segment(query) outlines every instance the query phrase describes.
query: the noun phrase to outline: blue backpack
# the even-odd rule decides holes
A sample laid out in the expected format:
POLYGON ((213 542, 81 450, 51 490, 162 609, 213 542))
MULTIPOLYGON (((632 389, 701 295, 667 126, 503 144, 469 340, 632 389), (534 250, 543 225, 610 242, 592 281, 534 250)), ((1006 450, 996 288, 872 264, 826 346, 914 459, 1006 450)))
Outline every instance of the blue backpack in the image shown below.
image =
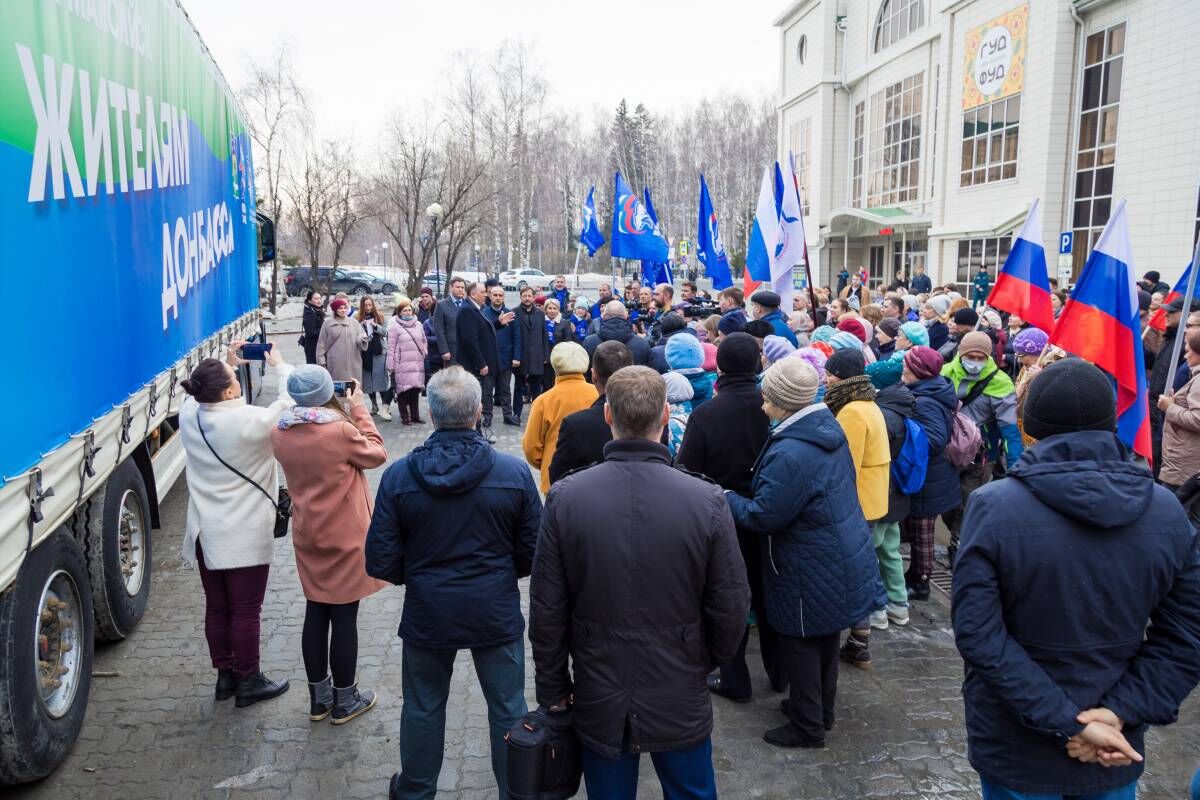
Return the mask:
POLYGON ((929 447, 927 436, 919 423, 910 418, 905 418, 906 433, 905 440, 898 454, 891 464, 891 478, 894 485, 901 494, 908 495, 915 494, 921 490, 925 482, 928 463, 929 447))

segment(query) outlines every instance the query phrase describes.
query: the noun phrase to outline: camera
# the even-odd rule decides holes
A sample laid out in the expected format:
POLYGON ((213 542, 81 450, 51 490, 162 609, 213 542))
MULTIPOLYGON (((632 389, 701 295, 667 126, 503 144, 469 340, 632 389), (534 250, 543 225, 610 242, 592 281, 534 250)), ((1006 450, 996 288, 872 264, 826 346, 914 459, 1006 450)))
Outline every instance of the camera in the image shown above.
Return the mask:
POLYGON ((357 384, 355 380, 349 380, 345 381, 334 381, 334 395, 340 397, 345 397, 348 392, 354 391, 357 384))
POLYGON ((722 313, 717 302, 712 300, 703 300, 698 299, 691 301, 690 305, 684 306, 682 310, 684 316, 688 318, 702 319, 712 315, 722 313))

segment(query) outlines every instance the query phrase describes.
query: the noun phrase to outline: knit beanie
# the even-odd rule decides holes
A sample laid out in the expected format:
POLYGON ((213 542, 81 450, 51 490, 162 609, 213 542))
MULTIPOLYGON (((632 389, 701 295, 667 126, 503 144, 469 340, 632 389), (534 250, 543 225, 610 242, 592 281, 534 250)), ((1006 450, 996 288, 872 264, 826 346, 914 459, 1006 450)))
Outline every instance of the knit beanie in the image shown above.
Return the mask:
POLYGON ((904 364, 919 381, 940 375, 944 362, 938 351, 926 346, 914 346, 905 353, 904 364))
POLYGON ((295 402, 298 406, 309 407, 315 407, 325 405, 334 396, 334 384, 330 374, 324 366, 306 364, 294 368, 287 380, 287 393, 295 402))
POLYGON ((884 359, 867 365, 865 371, 874 387, 879 390, 898 383, 902 380, 903 372, 903 357, 896 358, 895 354, 892 358, 884 359))
POLYGON ((796 349, 787 339, 779 336, 772 335, 765 338, 763 344, 763 352, 769 363, 773 363, 787 356, 796 349))
POLYGON ((555 345, 551 351, 550 358, 551 365, 557 375, 586 373, 589 367, 589 357, 587 351, 577 343, 572 341, 563 341, 555 345))
POLYGON ((810 337, 811 341, 816 342, 829 342, 832 337, 838 330, 830 325, 823 325, 815 328, 810 337))
POLYGON ((930 308, 940 317, 944 317, 948 311, 951 303, 950 297, 946 295, 939 295, 929 298, 925 305, 930 308))
MULTIPOLYGON (((704 353, 699 341, 695 336, 688 333, 678 333, 670 338, 665 346, 664 352, 667 363, 670 369, 698 369, 702 367, 704 359, 704 353)), ((682 318, 678 318, 682 323, 682 318)))
POLYGON ((330 304, 330 309, 335 311, 339 308, 347 308, 349 304, 348 301, 342 298, 335 298, 330 304))
POLYGON ((670 334, 683 329, 686 327, 686 322, 682 316, 672 311, 667 313, 661 318, 660 328, 662 335, 670 334))
POLYGON ((918 309, 919 299, 916 295, 908 294, 903 297, 906 310, 911 311, 915 311, 918 309))
POLYGON ((663 375, 666 387, 666 399, 668 403, 677 403, 691 400, 694 396, 694 388, 690 381, 682 374, 675 372, 669 372, 663 375))
POLYGON ((811 346, 809 347, 801 347, 793 352, 790 357, 803 359, 815 369, 818 375, 819 382, 824 385, 825 379, 825 366, 828 356, 819 349, 811 346))
POLYGON ((810 405, 816 397, 818 386, 818 378, 815 370, 805 359, 785 358, 773 364, 763 375, 762 384, 762 393, 764 398, 785 411, 797 411, 810 405))
POLYGON ((1001 329, 1003 325, 1002 319, 997 311, 993 309, 987 308, 979 315, 985 326, 997 330, 1001 329))
POLYGON ((723 337, 717 349, 716 361, 717 367, 722 374, 748 374, 753 375, 757 373, 760 360, 760 349, 757 341, 749 333, 735 332, 723 337))
POLYGON ((1025 434, 1039 440, 1058 434, 1089 430, 1114 431, 1116 423, 1116 410, 1115 395, 1109 378, 1097 367, 1081 359, 1071 358, 1048 365, 1037 374, 1028 388, 1023 407, 1023 422, 1025 434))
POLYGON ((842 349, 835 352, 827 361, 825 365, 826 372, 840 379, 845 379, 865 374, 865 360, 861 350, 842 349))
POLYGON ((735 309, 722 315, 718 323, 718 330, 723 336, 742 331, 747 321, 745 313, 742 309, 735 309))
POLYGON ((974 326, 978 324, 979 320, 979 316, 976 311, 970 308, 962 308, 955 312, 952 318, 954 323, 960 325, 965 325, 974 326))
POLYGON ((717 346, 709 342, 702 342, 701 344, 704 354, 704 360, 702 365, 702 369, 707 372, 714 372, 717 368, 717 346))
POLYGON ((1040 355, 1048 341, 1048 335, 1043 331, 1033 326, 1020 331, 1013 339, 1013 348, 1015 353, 1029 355, 1040 355))
POLYGON ((834 349, 827 341, 813 341, 809 345, 823 354, 827 358, 833 354, 834 349))
POLYGON ((920 322, 911 321, 901 324, 900 329, 913 346, 929 346, 929 337, 927 329, 920 322))
POLYGON ((867 327, 863 320, 853 317, 848 317, 839 321, 837 328, 840 331, 845 331, 851 333, 860 339, 860 343, 866 343, 868 338, 867 327))
POLYGON ((900 320, 895 318, 885 318, 878 324, 877 329, 885 335, 892 339, 896 338, 900 329, 900 320))
POLYGON ((991 339, 987 334, 980 331, 972 331, 963 336, 959 343, 958 352, 960 354, 976 351, 984 352, 990 356, 993 351, 993 344, 991 339))
POLYGON ((847 349, 860 350, 863 343, 856 335, 846 331, 837 331, 829 340, 829 344, 836 350, 847 349))

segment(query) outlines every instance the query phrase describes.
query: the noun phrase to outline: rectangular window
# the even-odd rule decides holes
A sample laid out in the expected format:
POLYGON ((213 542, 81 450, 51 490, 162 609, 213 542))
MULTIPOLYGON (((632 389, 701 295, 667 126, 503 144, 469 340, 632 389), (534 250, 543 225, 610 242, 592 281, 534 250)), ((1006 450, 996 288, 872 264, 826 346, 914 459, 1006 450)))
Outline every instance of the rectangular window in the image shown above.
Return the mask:
MULTIPOLYGON (((981 239, 960 240, 958 244, 957 283, 969 286, 981 265, 985 266, 993 282, 1009 253, 1011 242, 1011 235, 1004 236, 981 239)), ((964 296, 970 296, 964 290, 964 296)))
MULTIPOLYGON (((1077 154, 1071 221, 1074 232, 1073 263, 1073 280, 1078 277, 1112 210, 1118 115, 1122 80, 1125 27, 1123 23, 1089 35, 1085 46, 1077 154)), ((1200 232, 1200 208, 1196 229, 1200 232)))
POLYGON ((852 177, 851 196, 849 206, 854 207, 862 207, 863 199, 863 176, 865 137, 865 103, 861 102, 855 105, 853 127, 852 158, 852 177))
POLYGON ((867 207, 877 207, 919 200, 919 178, 923 85, 923 71, 875 93, 871 98, 871 121, 870 152, 867 195, 867 207))
POLYGON ((806 118, 793 123, 789 129, 789 139, 788 146, 795 159, 795 167, 800 190, 801 201, 803 205, 802 212, 805 217, 810 215, 809 183, 811 156, 811 118, 806 118))
POLYGON ((908 239, 904 241, 894 241, 892 278, 894 278, 897 272, 903 269, 907 277, 912 277, 912 266, 919 261, 924 264, 924 257, 927 253, 927 241, 922 239, 908 239))
POLYGON ((1016 95, 964 112, 960 182, 962 187, 1015 178, 1017 153, 1021 95, 1016 95))

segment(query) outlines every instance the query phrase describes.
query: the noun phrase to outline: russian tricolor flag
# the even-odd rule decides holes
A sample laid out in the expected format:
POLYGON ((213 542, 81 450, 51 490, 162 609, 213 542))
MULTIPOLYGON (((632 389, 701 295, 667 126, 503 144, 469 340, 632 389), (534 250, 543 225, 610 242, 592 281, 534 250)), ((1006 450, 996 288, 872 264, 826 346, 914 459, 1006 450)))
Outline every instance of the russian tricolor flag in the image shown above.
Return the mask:
MULTIPOLYGON (((1155 311, 1148 323, 1149 327, 1159 331, 1166 331, 1166 320, 1167 313, 1165 306, 1186 293, 1188 283, 1193 265, 1189 264, 1178 281, 1164 299, 1160 308, 1155 311)), ((1200 288, 1200 282, 1196 285, 1200 288)))
POLYGON ((1117 385, 1117 433, 1120 439, 1149 461, 1152 457, 1148 397, 1141 340, 1136 282, 1125 211, 1125 201, 1123 197, 1118 203, 1089 258, 1070 298, 1062 311, 1049 341, 1058 346, 1093 363, 1114 377, 1117 385))
POLYGON ((1040 209, 1040 200, 1035 197, 1024 224, 1012 244, 1010 251, 987 300, 987 305, 1017 315, 1034 326, 1048 333, 1054 330, 1054 318, 1052 309, 1045 251, 1041 242, 1042 220, 1040 209))
POLYGON ((752 225, 746 260, 745 291, 748 295, 758 284, 772 281, 772 270, 779 233, 779 219, 774 196, 774 172, 769 168, 764 168, 756 211, 752 225))

